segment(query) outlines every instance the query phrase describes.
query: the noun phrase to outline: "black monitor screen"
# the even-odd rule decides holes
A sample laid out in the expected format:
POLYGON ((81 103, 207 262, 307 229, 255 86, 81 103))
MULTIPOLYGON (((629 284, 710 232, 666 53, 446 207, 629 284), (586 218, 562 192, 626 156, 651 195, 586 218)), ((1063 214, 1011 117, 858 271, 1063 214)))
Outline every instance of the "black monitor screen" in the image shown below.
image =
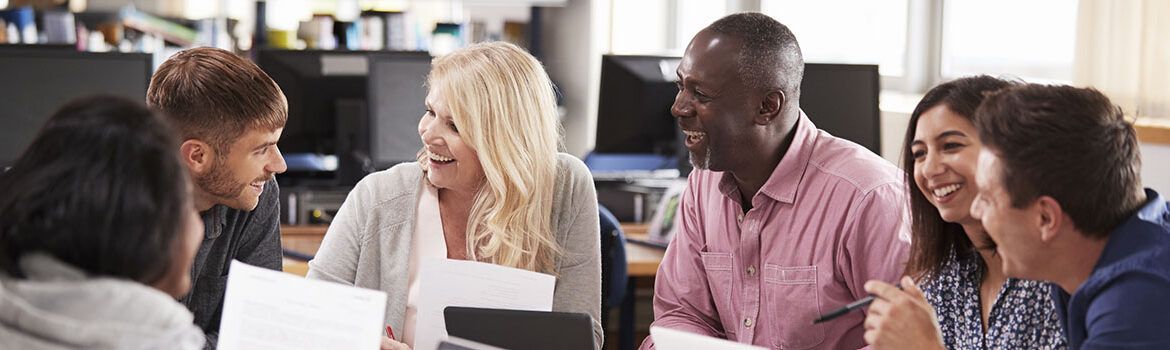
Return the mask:
POLYGON ((64 50, 5 50, 0 50, 0 95, 0 120, 5 124, 0 130, 0 168, 11 165, 28 146, 51 114, 65 103, 75 98, 99 93, 121 96, 137 101, 144 101, 151 71, 151 55, 140 53, 89 53, 64 50))
POLYGON ((309 153, 323 155, 336 155, 339 151, 336 138, 339 110, 344 111, 348 105, 363 105, 365 97, 368 52, 359 52, 307 50, 303 51, 281 50, 262 50, 257 53, 256 63, 263 70, 279 85, 288 102, 288 119, 279 142, 280 150, 287 154, 309 153))
POLYGON ((818 128, 826 131, 835 136, 852 141, 880 155, 880 111, 879 107, 880 77, 877 65, 827 64, 806 63, 801 91, 800 106, 818 128))
POLYGON ((397 163, 415 160, 418 152, 422 145, 417 131, 418 124, 426 109, 425 100, 427 93, 424 84, 431 67, 431 57, 423 53, 383 53, 371 55, 369 84, 370 118, 370 156, 374 166, 380 170, 397 163))
MULTIPOLYGON (((678 58, 649 56, 622 56, 606 55, 602 59, 601 87, 595 153, 647 153, 670 154, 672 149, 679 149, 675 121, 670 114, 670 108, 677 93, 675 81, 678 58)), ((877 65, 829 64, 807 63, 805 69, 799 105, 817 127, 839 137, 850 140, 880 155, 880 112, 879 108, 880 78, 877 65)))
POLYGON ((602 61, 595 153, 650 153, 664 155, 673 155, 678 151, 676 122, 669 112, 678 91, 676 84, 676 70, 680 59, 676 57, 604 55, 602 61))

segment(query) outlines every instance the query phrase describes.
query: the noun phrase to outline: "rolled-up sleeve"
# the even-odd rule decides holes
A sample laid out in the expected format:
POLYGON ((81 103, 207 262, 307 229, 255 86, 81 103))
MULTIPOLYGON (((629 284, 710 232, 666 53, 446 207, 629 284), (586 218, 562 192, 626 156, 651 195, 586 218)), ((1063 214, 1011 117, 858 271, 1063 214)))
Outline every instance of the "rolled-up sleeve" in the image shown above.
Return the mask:
POLYGON ((889 183, 877 187, 866 193, 852 210, 846 225, 846 236, 839 250, 838 271, 845 279, 846 285, 856 300, 865 297, 869 294, 862 288, 867 280, 878 280, 894 283, 899 280, 904 272, 909 246, 909 220, 905 213, 907 212, 904 190, 901 183, 889 183))

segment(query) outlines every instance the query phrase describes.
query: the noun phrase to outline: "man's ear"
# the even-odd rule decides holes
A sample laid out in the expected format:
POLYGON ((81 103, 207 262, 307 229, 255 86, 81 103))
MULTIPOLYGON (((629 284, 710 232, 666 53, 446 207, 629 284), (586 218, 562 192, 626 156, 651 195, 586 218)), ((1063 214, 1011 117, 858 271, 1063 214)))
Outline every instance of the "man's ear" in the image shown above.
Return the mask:
POLYGON ((1041 241, 1047 243, 1058 237, 1063 230, 1063 226, 1068 218, 1059 203, 1054 198, 1047 196, 1041 196, 1036 200, 1035 209, 1039 215, 1036 219, 1038 223, 1041 241))
POLYGON ((215 157, 214 149, 208 144, 198 139, 187 139, 180 146, 180 156, 183 162, 193 173, 202 174, 210 171, 213 165, 215 157))
POLYGON ((760 125, 768 125, 775 119, 781 116, 781 111, 783 108, 786 98, 785 94, 779 90, 774 90, 766 93, 760 104, 754 121, 760 125))

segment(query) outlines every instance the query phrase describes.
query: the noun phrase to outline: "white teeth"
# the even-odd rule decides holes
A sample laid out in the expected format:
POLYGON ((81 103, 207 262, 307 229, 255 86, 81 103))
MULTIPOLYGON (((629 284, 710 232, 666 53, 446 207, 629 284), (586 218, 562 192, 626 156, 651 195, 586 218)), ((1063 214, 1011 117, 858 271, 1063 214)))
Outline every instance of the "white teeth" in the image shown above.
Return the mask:
POLYGON ((704 132, 692 131, 683 130, 686 137, 688 143, 692 143, 696 144, 700 142, 704 138, 706 134, 704 132))
POLYGON ((454 160, 451 158, 444 157, 431 153, 430 152, 429 157, 430 159, 439 162, 449 162, 454 160))
POLYGON ((963 186, 960 184, 953 184, 944 187, 938 188, 933 190, 933 194, 937 197, 944 197, 956 191, 963 186))

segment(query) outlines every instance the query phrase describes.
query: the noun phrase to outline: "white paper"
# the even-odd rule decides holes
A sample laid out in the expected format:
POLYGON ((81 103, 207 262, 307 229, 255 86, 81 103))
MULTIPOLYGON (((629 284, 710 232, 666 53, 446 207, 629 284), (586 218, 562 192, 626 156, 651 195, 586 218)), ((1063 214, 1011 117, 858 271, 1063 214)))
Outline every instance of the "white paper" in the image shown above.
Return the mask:
POLYGON ((417 303, 417 315, 413 349, 435 349, 447 336, 443 311, 449 306, 538 311, 551 311, 555 284, 555 276, 480 262, 433 258, 422 260, 419 271, 419 299, 417 303))
POLYGON ((739 343, 717 338, 661 327, 651 327, 650 331, 656 349, 667 350, 697 349, 718 350, 767 350, 765 348, 752 345, 739 343))
POLYGON ((222 350, 245 349, 251 350, 272 349, 286 350, 291 349, 378 349, 384 332, 384 313, 387 296, 385 292, 360 288, 322 281, 305 279, 298 276, 252 266, 238 261, 232 261, 226 289, 217 348, 222 350))

